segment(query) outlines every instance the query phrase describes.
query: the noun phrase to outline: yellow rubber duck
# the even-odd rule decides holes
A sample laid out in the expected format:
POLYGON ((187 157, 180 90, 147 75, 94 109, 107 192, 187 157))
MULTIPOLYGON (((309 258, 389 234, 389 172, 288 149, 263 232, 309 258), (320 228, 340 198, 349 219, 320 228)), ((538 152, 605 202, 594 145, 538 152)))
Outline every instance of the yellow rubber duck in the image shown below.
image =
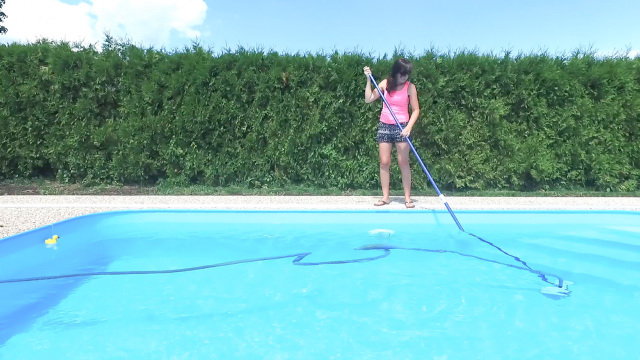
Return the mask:
POLYGON ((54 235, 53 237, 45 240, 45 244, 50 245, 56 244, 59 237, 58 235, 54 235))

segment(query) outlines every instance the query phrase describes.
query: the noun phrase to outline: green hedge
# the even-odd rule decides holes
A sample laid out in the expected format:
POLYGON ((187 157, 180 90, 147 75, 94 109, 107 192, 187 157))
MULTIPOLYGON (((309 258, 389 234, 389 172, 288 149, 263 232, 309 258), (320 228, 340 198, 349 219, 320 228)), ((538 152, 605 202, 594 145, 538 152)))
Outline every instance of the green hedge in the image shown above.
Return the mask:
MULTIPOLYGON (((264 187, 299 185, 324 188, 373 189, 378 187, 378 159, 375 135, 381 103, 364 104, 362 67, 369 64, 378 80, 385 78, 395 57, 376 58, 361 54, 281 54, 240 48, 216 53, 197 46, 171 52, 143 48, 107 39, 102 50, 44 41, 26 45, 0 45, 0 179, 45 177, 65 182, 154 184, 162 180, 177 184, 236 185, 264 187)), ((418 56, 405 54, 415 64, 412 79, 419 91, 422 114, 412 134, 414 144, 442 189, 519 190, 582 188, 599 190, 634 191, 640 190, 640 58, 597 58, 587 52, 558 57, 540 54, 494 56, 467 52, 444 54, 431 51, 418 56)), ((415 187, 424 189, 429 183, 413 160, 415 187)), ((394 166, 393 187, 400 188, 399 170, 394 166)))

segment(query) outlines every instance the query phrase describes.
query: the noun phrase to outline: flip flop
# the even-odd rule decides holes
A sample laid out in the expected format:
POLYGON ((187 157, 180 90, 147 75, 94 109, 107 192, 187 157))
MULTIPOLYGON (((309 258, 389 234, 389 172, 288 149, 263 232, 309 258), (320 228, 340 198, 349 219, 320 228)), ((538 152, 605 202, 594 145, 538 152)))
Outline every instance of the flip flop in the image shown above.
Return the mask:
POLYGON ((411 201, 407 201, 409 202, 405 202, 406 209, 407 208, 415 208, 415 204, 411 201))
POLYGON ((391 203, 389 202, 385 202, 385 201, 381 199, 381 200, 377 201, 379 202, 374 203, 374 206, 380 207, 379 206, 389 205, 391 203))

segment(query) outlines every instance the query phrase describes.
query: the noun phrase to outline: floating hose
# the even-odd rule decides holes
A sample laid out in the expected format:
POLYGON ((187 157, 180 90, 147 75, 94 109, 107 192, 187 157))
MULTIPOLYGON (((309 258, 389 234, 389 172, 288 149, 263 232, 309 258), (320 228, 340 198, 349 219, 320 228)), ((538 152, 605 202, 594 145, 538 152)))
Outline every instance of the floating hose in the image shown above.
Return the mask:
POLYGON ((542 272, 531 268, 525 264, 525 267, 505 263, 459 252, 450 250, 400 247, 391 245, 383 245, 376 244, 372 245, 365 245, 354 250, 374 250, 383 252, 377 256, 364 258, 319 262, 304 262, 303 260, 312 253, 308 252, 278 256, 239 260, 185 268, 162 270, 136 271, 106 271, 66 274, 13 279, 0 280, 0 284, 29 282, 62 279, 78 277, 101 276, 136 275, 170 274, 195 271, 248 263, 269 261, 289 258, 293 258, 292 265, 303 266, 340 265, 340 264, 361 263, 382 259, 390 255, 391 250, 399 250, 414 251, 436 253, 448 253, 501 265, 520 270, 526 271, 542 277, 545 282, 556 285, 547 280, 546 276, 552 276, 562 281, 559 276, 542 272))

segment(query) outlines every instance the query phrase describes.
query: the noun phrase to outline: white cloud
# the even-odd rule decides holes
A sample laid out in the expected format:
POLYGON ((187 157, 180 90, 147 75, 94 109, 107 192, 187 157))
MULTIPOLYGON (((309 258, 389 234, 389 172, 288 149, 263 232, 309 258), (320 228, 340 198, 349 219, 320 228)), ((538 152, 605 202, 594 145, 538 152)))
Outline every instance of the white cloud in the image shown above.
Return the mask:
POLYGON ((93 41, 97 40, 92 24, 92 20, 89 14, 91 6, 86 3, 75 5, 64 4, 57 0, 21 0, 17 1, 6 1, 3 11, 7 16, 4 22, 8 32, 0 40, 9 42, 14 41, 22 42, 31 41, 44 37, 51 39, 73 41, 84 40, 93 41))
POLYGON ((1 42, 31 42, 39 38, 46 38, 54 40, 81 41, 88 43, 101 43, 106 32, 117 38, 126 38, 137 44, 170 47, 169 41, 172 31, 184 38, 194 38, 201 35, 195 28, 204 22, 207 6, 204 0, 87 0, 76 5, 65 4, 59 0, 9 0, 2 9, 8 16, 3 23, 9 30, 7 34, 0 37, 1 42))
POLYGON ((95 29, 102 34, 105 30, 117 37, 129 37, 132 41, 161 46, 167 44, 171 31, 175 31, 181 36, 189 38, 197 38, 200 34, 194 27, 200 25, 204 22, 207 6, 203 0, 93 0, 92 12, 97 18, 95 29))

